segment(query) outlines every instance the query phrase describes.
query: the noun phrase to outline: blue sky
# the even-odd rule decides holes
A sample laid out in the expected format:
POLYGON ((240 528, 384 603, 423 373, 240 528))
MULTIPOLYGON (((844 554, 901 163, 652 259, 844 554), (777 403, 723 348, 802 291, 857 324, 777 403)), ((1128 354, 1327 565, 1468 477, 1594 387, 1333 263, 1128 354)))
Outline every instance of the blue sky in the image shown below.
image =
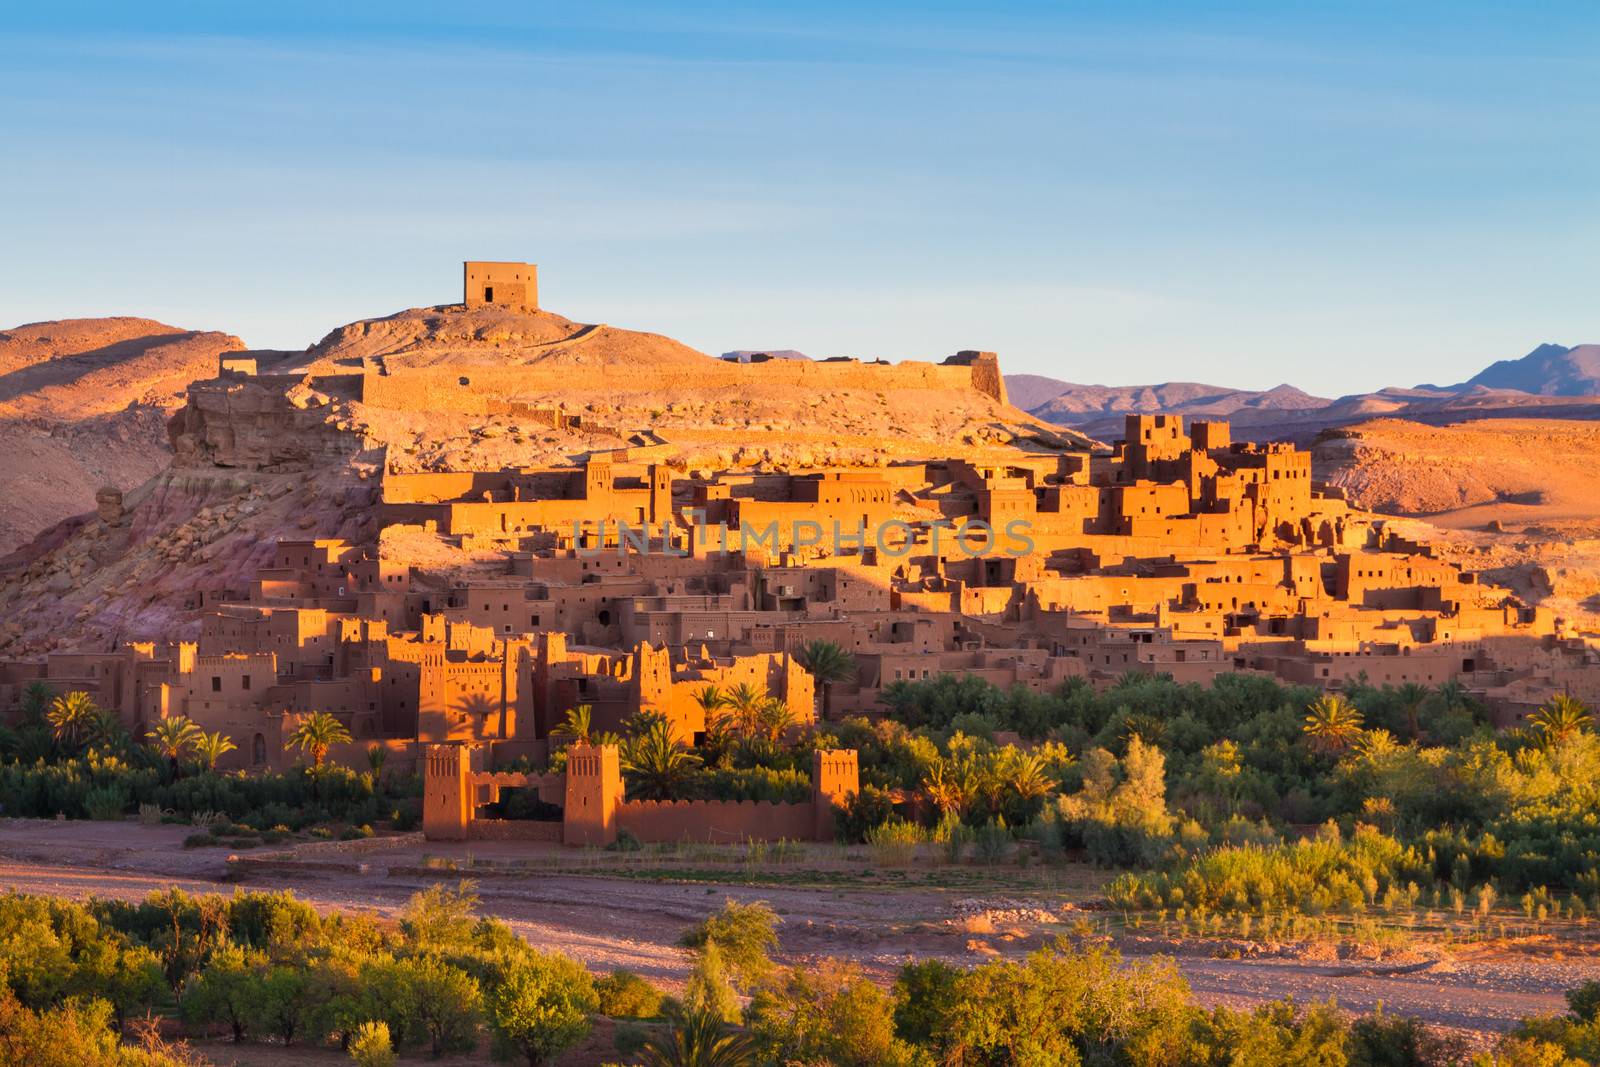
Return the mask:
POLYGON ((1587 2, 1531 4, 1008 4, 57 4, 9 12, 0 31, 0 324, 119 312, 237 333, 254 346, 301 348, 343 322, 458 298, 461 259, 528 259, 540 263, 543 304, 572 318, 664 332, 704 350, 794 346, 811 354, 924 359, 971 347, 998 349, 1004 369, 1109 385, 1184 379, 1259 388, 1287 381, 1326 395, 1461 378, 1543 342, 1600 342, 1596 263, 1600 240, 1600 8, 1587 2))

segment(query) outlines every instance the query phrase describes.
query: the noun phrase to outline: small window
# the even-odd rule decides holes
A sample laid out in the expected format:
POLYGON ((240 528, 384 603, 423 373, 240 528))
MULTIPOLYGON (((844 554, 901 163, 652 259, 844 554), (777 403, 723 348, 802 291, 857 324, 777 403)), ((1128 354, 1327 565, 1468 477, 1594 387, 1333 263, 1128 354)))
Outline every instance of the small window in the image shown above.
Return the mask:
POLYGON ((485 302, 494 302, 494 290, 492 286, 486 286, 484 289, 484 298, 485 302))
POLYGON ((248 691, 251 689, 251 676, 247 674, 242 676, 241 681, 242 689, 248 691))
POLYGON ((220 676, 212 676, 211 681, 211 688, 213 692, 220 692, 222 688, 222 681, 220 676))

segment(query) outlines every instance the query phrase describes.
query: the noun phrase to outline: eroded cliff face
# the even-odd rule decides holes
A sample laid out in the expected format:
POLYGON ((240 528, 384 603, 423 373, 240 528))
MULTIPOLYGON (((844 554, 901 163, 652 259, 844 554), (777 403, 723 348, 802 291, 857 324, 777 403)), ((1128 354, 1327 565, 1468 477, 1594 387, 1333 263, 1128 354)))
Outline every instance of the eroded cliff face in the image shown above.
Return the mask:
POLYGON ((129 641, 187 639, 197 633, 201 614, 224 601, 246 599, 259 568, 271 564, 279 539, 341 537, 359 544, 376 539, 373 503, 384 451, 351 415, 349 398, 340 395, 337 381, 318 389, 301 376, 209 377, 189 385, 186 404, 165 423, 173 454, 167 467, 129 493, 108 489, 96 499, 96 510, 59 522, 0 562, 0 601, 12 609, 0 625, 0 657, 30 656, 55 649, 111 650, 129 641))
POLYGON ((188 403, 171 417, 167 429, 178 468, 217 468, 266 471, 295 471, 347 463, 375 445, 360 421, 350 417, 349 400, 315 387, 306 378, 276 375, 264 377, 228 377, 194 383, 188 391, 188 403))

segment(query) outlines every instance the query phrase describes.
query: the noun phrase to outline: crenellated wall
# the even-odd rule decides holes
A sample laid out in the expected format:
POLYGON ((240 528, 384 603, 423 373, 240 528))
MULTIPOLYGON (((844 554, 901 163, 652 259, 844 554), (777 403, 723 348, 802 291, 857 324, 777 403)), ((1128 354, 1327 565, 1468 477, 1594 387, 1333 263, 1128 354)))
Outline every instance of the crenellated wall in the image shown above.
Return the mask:
POLYGON ((834 813, 859 787, 857 753, 852 749, 814 752, 812 800, 796 803, 737 801, 624 801, 618 746, 575 744, 568 750, 567 773, 544 775, 470 770, 470 747, 461 743, 429 745, 424 759, 424 835, 428 840, 451 841, 482 840, 560 841, 566 844, 600 848, 613 843, 624 829, 642 842, 680 842, 734 843, 739 841, 830 840, 834 835, 834 813), (476 808, 496 801, 500 788, 536 788, 547 803, 564 798, 562 822, 480 819, 476 808))

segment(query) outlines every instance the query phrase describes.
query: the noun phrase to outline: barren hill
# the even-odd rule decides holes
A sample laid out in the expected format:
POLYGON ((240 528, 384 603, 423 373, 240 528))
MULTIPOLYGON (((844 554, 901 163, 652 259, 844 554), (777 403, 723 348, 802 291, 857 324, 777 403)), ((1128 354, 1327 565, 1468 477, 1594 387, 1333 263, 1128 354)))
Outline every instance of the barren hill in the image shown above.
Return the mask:
POLYGON ((1345 489, 1355 503, 1372 510, 1419 517, 1428 524, 1427 536, 1440 538, 1440 550, 1531 600, 1567 615, 1600 622, 1600 422, 1551 419, 1494 419, 1436 426, 1388 418, 1326 432, 1313 447, 1314 474, 1345 489))
POLYGON ((695 366, 711 358, 670 338, 598 324, 579 324, 547 310, 525 311, 502 306, 444 305, 407 310, 384 318, 364 320, 337 328, 308 350, 303 369, 324 372, 361 365, 363 360, 376 361, 389 368, 449 365, 519 365, 564 364, 579 366, 634 364, 695 366))
POLYGON ((224 333, 187 331, 144 318, 120 317, 32 323, 0 331, 0 449, 8 460, 0 474, 0 556, 62 518, 93 508, 96 489, 109 484, 128 491, 158 472, 170 458, 165 425, 167 414, 181 404, 190 381, 215 374, 218 353, 245 347, 238 338, 224 333))
MULTIPOLYGON (((1084 441, 973 388, 970 368, 919 363, 893 365, 785 360, 740 364, 713 358, 658 334, 574 322, 552 312, 448 305, 354 323, 332 332, 291 366, 305 381, 289 391, 298 412, 337 411, 341 435, 359 434, 362 449, 382 449, 391 469, 485 469, 563 461, 597 448, 647 447, 685 466, 796 464, 878 465, 905 456, 949 450, 1024 447, 1029 439, 1084 441), (581 425, 546 433, 551 415, 558 412, 581 425), (339 384, 354 373, 364 376, 358 386, 339 384)), ((180 434, 180 454, 192 444, 210 462, 249 466, 274 453, 274 443, 258 440, 265 422, 237 426, 241 405, 269 403, 283 388, 264 382, 195 393, 180 434)), ((307 445, 324 430, 302 426, 292 433, 268 432, 307 445)))
POLYGON ((1460 527, 1499 521, 1500 525, 1561 522, 1600 522, 1600 423, 1551 419, 1499 419, 1435 426, 1395 419, 1382 419, 1325 433, 1312 450, 1319 476, 1345 489, 1362 506, 1383 512, 1427 516, 1437 524, 1460 527))

